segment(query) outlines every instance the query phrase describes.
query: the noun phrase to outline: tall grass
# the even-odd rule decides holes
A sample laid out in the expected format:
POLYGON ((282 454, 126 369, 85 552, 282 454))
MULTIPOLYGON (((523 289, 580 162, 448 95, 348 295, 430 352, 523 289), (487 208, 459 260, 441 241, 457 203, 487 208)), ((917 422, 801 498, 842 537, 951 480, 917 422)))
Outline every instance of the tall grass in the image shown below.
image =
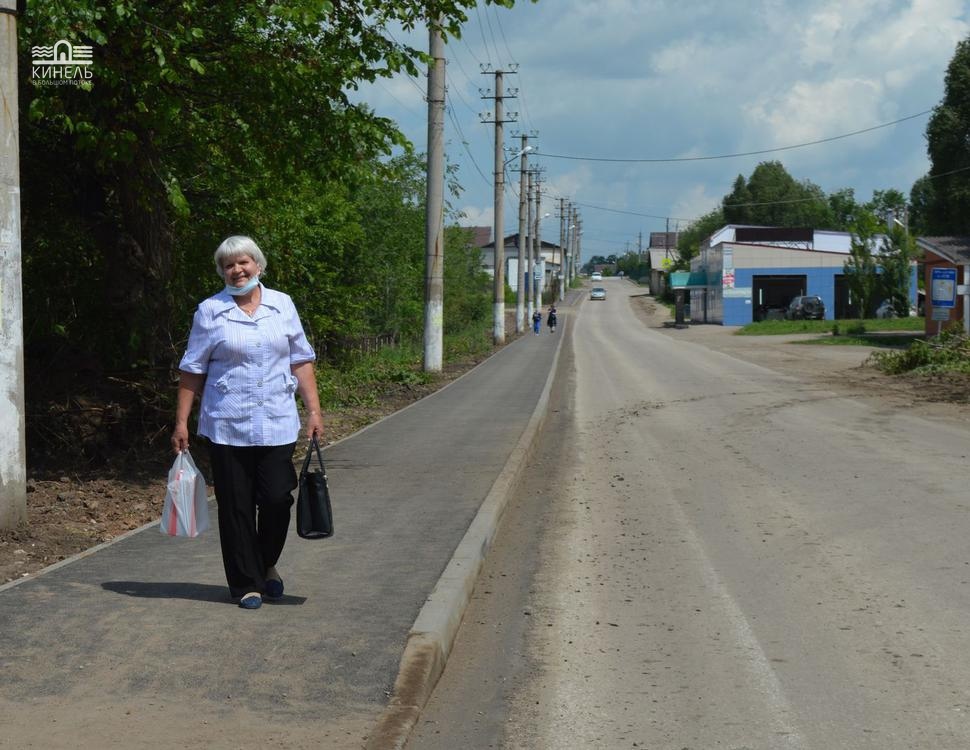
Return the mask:
POLYGON ((837 335, 841 333, 860 334, 878 331, 920 331, 924 329, 924 318, 912 316, 903 318, 876 319, 812 320, 768 320, 748 324, 738 330, 735 335, 777 335, 807 333, 832 333, 837 335))
MULTIPOLYGON (((321 402, 324 408, 368 407, 377 405, 382 393, 396 386, 414 386, 433 382, 437 375, 423 371, 424 346, 422 341, 410 341, 372 353, 358 355, 337 367, 326 363, 317 367, 317 379, 321 402)), ((489 354, 493 347, 491 327, 473 326, 457 333, 446 334, 444 338, 443 357, 445 364, 489 354)))

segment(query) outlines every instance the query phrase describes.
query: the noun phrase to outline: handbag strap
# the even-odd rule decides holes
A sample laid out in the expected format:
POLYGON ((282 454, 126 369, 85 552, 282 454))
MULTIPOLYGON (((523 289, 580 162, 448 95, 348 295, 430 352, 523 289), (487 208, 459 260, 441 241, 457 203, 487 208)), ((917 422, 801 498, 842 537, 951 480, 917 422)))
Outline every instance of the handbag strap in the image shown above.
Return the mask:
POLYGON ((308 473, 310 461, 315 450, 321 473, 325 476, 326 472, 316 434, 312 438, 308 447, 307 454, 301 470, 301 476, 305 475, 308 473))

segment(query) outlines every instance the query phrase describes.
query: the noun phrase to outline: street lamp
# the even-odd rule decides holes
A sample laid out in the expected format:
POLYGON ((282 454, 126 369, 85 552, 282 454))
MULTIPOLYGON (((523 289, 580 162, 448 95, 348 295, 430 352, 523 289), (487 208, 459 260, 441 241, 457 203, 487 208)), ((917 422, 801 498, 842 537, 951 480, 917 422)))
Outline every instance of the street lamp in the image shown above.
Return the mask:
POLYGON ((503 164, 503 168, 516 159, 527 153, 533 151, 533 146, 527 146, 521 150, 513 156, 506 160, 503 164))

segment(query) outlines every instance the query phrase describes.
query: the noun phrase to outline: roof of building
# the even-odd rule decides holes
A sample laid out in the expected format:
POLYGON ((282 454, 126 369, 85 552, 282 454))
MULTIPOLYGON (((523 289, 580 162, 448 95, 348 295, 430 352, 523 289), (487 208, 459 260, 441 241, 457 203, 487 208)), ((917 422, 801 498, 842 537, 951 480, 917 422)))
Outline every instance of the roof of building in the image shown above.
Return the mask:
POLYGON ((658 249, 662 250, 667 248, 671 249, 676 248, 679 236, 679 232, 651 232, 649 235, 649 250, 658 249))
POLYGON ((487 226, 472 226, 470 227, 464 227, 472 232, 472 245, 479 248, 488 244, 491 239, 492 228, 487 226))
POLYGON ((950 236, 941 236, 937 237, 917 237, 918 246, 954 263, 965 264, 970 263, 970 237, 950 236))
MULTIPOLYGON (((507 249, 509 246, 518 247, 518 233, 512 233, 504 237, 504 244, 507 249)), ((558 251, 560 245, 543 240, 541 240, 541 250, 550 250, 554 249, 558 251)), ((494 247, 494 241, 490 241, 485 244, 480 246, 483 249, 490 249, 494 247)))

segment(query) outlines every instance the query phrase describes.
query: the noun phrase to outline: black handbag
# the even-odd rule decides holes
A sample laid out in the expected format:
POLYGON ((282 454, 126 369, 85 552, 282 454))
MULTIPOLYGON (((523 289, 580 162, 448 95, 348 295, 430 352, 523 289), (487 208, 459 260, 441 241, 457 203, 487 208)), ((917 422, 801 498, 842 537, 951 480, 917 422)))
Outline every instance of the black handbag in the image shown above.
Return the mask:
POLYGON ((299 476, 296 525, 299 537, 307 539, 326 538, 332 536, 334 530, 331 503, 327 481, 327 477, 318 442, 314 435, 311 442, 299 476), (309 471, 310 460, 315 450, 320 471, 309 471))

